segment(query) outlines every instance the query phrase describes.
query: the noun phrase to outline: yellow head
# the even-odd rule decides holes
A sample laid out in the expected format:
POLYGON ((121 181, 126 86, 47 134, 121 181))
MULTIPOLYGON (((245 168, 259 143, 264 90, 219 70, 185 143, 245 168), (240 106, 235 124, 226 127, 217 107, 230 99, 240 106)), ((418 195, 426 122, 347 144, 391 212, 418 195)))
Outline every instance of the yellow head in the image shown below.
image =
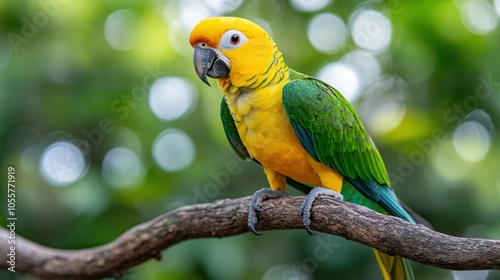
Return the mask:
POLYGON ((218 79, 221 86, 229 84, 233 87, 240 88, 244 88, 250 85, 256 77, 265 73, 273 63, 277 54, 281 57, 274 43, 268 33, 258 25, 246 19, 231 17, 216 17, 206 19, 198 23, 192 31, 190 35, 190 43, 195 48, 194 59, 195 68, 198 75, 208 85, 207 76, 218 79))

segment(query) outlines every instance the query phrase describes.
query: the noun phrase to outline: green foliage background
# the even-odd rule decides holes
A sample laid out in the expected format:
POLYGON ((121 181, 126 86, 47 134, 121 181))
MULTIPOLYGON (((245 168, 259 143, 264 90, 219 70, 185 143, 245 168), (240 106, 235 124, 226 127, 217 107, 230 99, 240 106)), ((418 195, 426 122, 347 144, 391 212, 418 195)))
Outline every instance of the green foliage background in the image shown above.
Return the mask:
MULTIPOLYGON (((28 38, 23 34, 26 22, 43 9, 38 1, 0 1, 0 151, 1 159, 0 222, 6 224, 6 175, 8 166, 15 166, 17 171, 17 234, 47 246, 74 249, 100 245, 112 240, 129 228, 182 205, 245 196, 267 185, 264 174, 256 164, 240 161, 227 143, 218 117, 218 106, 221 95, 216 87, 208 88, 197 78, 192 66, 191 48, 187 40, 189 31, 172 34, 169 21, 164 19, 165 7, 174 7, 176 2, 165 0, 133 1, 65 1, 48 0, 39 2, 56 4, 57 11, 28 38), (185 77, 198 89, 197 102, 192 112, 175 121, 162 121, 153 115, 145 95, 121 112, 112 109, 113 102, 122 102, 149 73, 149 68, 163 76, 185 77), (57 140, 78 141, 86 138, 84 132, 99 128, 104 118, 116 129, 104 135, 98 145, 91 145, 88 156, 89 170, 81 180, 64 187, 54 187, 42 179, 38 165, 42 151, 57 140), (114 188, 104 180, 101 171, 103 158, 111 148, 132 145, 127 136, 129 130, 140 137, 139 157, 145 168, 143 180, 131 188, 114 188), (196 149, 194 161, 185 169, 175 172, 167 172, 158 167, 152 158, 151 147, 158 134, 166 128, 180 128, 192 138, 196 149), (103 32, 106 19, 112 12, 127 8, 137 14, 143 30, 136 47, 129 51, 119 51, 110 47, 103 32), (234 171, 227 184, 217 187, 215 177, 229 174, 228 169, 234 171), (13 45, 8 34, 23 36, 25 40, 13 45)), ((320 53, 311 46, 306 36, 308 23, 316 14, 334 12, 347 22, 352 12, 359 7, 368 7, 384 12, 392 22, 393 33, 390 48, 376 57, 382 62, 383 74, 401 77, 406 83, 403 98, 407 113, 400 125, 390 132, 374 136, 389 171, 399 179, 394 185, 400 198, 430 221, 438 231, 454 235, 500 239, 500 146, 495 130, 499 127, 500 107, 500 27, 485 35, 473 35, 462 24, 459 6, 463 1, 336 1, 317 12, 299 12, 287 0, 246 1, 229 15, 267 21, 273 32, 273 36, 290 67, 312 75, 328 63, 356 48, 350 38, 341 51, 329 55, 320 53), (453 145, 454 130, 477 108, 491 119, 491 144, 486 157, 476 162, 467 162, 458 156, 453 145), (485 79, 492 81, 489 97, 467 106, 485 79), (430 64, 433 69, 429 75, 422 74, 430 64), (434 139, 436 131, 443 131, 441 136, 434 139)), ((319 234, 313 239, 302 230, 265 233, 261 238, 248 234, 229 238, 187 241, 165 251, 161 261, 151 260, 128 271, 121 279, 381 279, 371 249, 339 238, 319 234), (315 253, 325 242, 336 243, 325 261, 314 259, 315 253)), ((414 264, 417 279, 462 279, 445 270, 414 264)), ((34 279, 30 276, 0 271, 0 279, 34 279)), ((359 110, 368 92, 353 104, 359 110)), ((500 272, 490 272, 487 279, 500 279, 500 272)), ((132 27, 130 33, 139 32, 132 27)))

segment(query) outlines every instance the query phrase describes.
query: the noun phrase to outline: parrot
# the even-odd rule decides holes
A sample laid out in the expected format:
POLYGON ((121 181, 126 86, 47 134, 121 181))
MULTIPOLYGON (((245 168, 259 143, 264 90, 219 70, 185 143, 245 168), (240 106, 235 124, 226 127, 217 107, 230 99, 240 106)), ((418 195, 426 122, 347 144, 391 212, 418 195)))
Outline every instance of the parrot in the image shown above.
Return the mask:
MULTIPOLYGON (((190 34, 189 41, 194 50, 193 61, 196 74, 206 84, 210 86, 207 76, 216 80, 223 95, 220 105, 220 115, 226 136, 231 146, 241 158, 255 161, 262 166, 270 187, 254 192, 249 209, 248 220, 249 229, 256 235, 260 234, 255 228, 258 221, 257 213, 262 211, 261 205, 264 200, 284 197, 287 184, 307 194, 301 208, 305 230, 312 235, 310 214, 314 200, 321 194, 362 205, 381 213, 396 216, 410 222, 427 224, 425 220, 400 201, 391 187, 386 169, 380 154, 353 107, 337 89, 322 81, 291 69, 285 64, 283 56, 268 32, 254 22, 243 18, 222 16, 203 19, 195 26, 190 34)), ((384 279, 415 279, 408 260, 398 256, 392 256, 373 249, 384 279)))

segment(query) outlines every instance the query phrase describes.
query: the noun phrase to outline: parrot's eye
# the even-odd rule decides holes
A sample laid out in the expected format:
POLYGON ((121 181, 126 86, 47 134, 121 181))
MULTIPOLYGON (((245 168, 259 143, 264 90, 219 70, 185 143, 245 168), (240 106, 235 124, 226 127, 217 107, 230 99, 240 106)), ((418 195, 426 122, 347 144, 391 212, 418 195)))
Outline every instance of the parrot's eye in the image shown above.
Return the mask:
POLYGON ((239 43, 240 39, 239 35, 238 34, 234 34, 232 35, 230 40, 231 44, 236 45, 239 43))
POLYGON ((227 49, 225 50, 234 49, 238 47, 239 47, 247 41, 247 37, 244 34, 237 30, 229 30, 223 35, 220 41, 219 47, 222 49, 227 49))

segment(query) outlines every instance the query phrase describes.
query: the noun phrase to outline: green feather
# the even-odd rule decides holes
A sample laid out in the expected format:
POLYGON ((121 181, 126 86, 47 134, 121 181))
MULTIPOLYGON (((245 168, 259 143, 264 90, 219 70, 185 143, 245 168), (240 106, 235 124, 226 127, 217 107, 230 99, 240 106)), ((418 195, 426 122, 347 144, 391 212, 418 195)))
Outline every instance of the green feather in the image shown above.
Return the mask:
MULTIPOLYGON (((414 223, 415 219, 406 210, 401 204, 389 185, 389 178, 381 157, 373 142, 366 132, 361 122, 350 103, 334 88, 323 82, 291 70, 291 81, 283 87, 283 106, 290 122, 304 148, 315 160, 331 167, 345 177, 341 192, 345 200, 362 205, 381 213, 394 215, 414 223)), ((374 250, 385 279, 414 279, 408 261, 398 256, 391 256, 374 250)))
POLYGON ((249 159, 251 158, 248 152, 241 139, 228 106, 224 98, 222 98, 220 106, 220 114, 226 136, 232 147, 237 154, 243 159, 249 159))
POLYGON ((309 152, 315 154, 319 161, 333 168, 345 176, 352 178, 358 178, 369 181, 374 181, 383 185, 390 185, 386 170, 378 151, 367 134, 361 122, 349 102, 334 88, 318 80, 304 76, 292 75, 292 77, 300 77, 287 83, 283 89, 283 104, 290 121, 294 124, 294 128, 301 127, 312 134, 314 150, 309 152))
POLYGON ((283 87, 283 106, 290 122, 304 148, 315 160, 332 168, 344 176, 345 180, 352 184, 365 198, 357 199, 356 203, 363 205, 383 213, 395 215, 411 222, 415 222, 413 218, 403 207, 390 187, 388 175, 381 157, 373 142, 366 132, 353 107, 336 89, 321 81, 292 71, 291 80, 283 87), (373 207, 373 202, 377 204, 379 207, 373 207))

